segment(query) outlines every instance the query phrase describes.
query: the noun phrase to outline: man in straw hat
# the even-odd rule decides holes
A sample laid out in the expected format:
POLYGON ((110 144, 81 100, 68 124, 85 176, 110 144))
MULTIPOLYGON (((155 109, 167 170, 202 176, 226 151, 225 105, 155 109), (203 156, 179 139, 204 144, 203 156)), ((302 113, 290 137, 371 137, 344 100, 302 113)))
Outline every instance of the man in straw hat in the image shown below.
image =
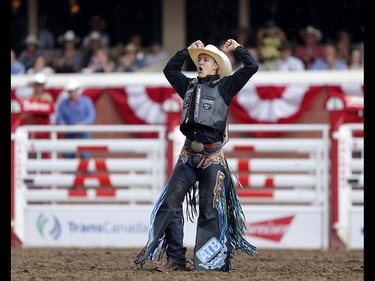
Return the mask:
POLYGON ((154 261, 154 257, 160 245, 159 261, 165 251, 168 261, 163 265, 156 267, 156 271, 188 270, 185 254, 187 249, 183 245, 183 221, 182 205, 185 195, 191 208, 187 213, 188 218, 192 219, 192 215, 197 214, 195 206, 198 199, 199 205, 199 212, 194 253, 194 264, 195 270, 224 271, 232 271, 231 259, 235 250, 243 251, 250 255, 257 254, 256 248, 246 241, 244 232, 245 228, 244 215, 236 191, 236 186, 232 179, 231 173, 221 147, 228 141, 227 122, 229 105, 235 96, 258 70, 258 64, 252 54, 245 48, 232 39, 228 39, 224 44, 223 51, 228 52, 235 52, 243 63, 242 67, 232 74, 231 62, 226 55, 216 47, 210 44, 206 46, 199 40, 178 52, 169 61, 164 69, 164 74, 183 101, 183 106, 180 121, 180 130, 186 137, 185 142, 173 171, 159 198, 152 212, 148 241, 146 245, 133 262, 142 269, 148 259, 154 261), (190 57, 196 65, 198 74, 197 78, 189 78, 182 73, 182 65, 190 57), (198 186, 199 181, 199 198, 195 197, 198 186))
POLYGON ((314 64, 315 60, 324 58, 324 45, 320 43, 322 39, 322 34, 320 30, 311 25, 310 25, 305 28, 300 30, 300 35, 303 40, 303 44, 298 45, 295 50, 295 56, 303 61, 305 65, 306 69, 311 69, 313 64, 314 64))

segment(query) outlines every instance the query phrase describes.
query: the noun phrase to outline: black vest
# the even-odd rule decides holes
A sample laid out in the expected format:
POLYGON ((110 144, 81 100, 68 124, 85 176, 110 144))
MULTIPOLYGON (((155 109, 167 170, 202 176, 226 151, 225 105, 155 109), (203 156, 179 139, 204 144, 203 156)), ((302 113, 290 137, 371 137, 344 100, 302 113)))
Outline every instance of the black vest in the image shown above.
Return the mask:
POLYGON ((190 84, 184 97, 182 112, 180 120, 180 124, 187 123, 195 123, 205 125, 215 129, 225 136, 226 134, 226 129, 228 113, 228 106, 219 93, 218 88, 220 80, 212 81, 214 82, 197 83, 197 79, 193 79, 190 84), (190 114, 188 113, 192 111, 193 113, 192 119, 190 114), (194 94, 195 90, 195 98, 193 101, 194 94))

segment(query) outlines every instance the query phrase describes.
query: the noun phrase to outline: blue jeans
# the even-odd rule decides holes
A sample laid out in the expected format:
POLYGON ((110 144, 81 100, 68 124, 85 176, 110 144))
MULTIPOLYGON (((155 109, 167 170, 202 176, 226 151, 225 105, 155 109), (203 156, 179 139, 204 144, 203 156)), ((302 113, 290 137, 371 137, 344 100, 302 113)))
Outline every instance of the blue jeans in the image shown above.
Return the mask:
MULTIPOLYGON (((66 140, 67 139, 87 139, 91 137, 90 134, 84 133, 69 133, 65 135, 66 140)), ((81 152, 80 154, 80 158, 86 160, 90 158, 90 154, 87 152, 81 152)), ((75 153, 64 153, 63 156, 65 158, 75 158, 75 153)))
POLYGON ((183 246, 184 230, 184 221, 183 212, 182 208, 177 211, 173 218, 167 227, 165 231, 166 239, 168 245, 166 249, 167 260, 172 261, 178 264, 186 265, 186 247, 183 246))

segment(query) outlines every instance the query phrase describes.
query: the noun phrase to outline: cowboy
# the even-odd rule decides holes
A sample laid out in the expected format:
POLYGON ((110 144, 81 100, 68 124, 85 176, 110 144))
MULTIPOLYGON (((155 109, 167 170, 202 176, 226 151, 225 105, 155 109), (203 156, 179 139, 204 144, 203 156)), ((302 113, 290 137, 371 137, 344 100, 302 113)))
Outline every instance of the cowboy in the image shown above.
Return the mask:
POLYGON ((77 48, 81 38, 75 35, 77 34, 72 30, 67 30, 64 34, 58 37, 58 41, 62 44, 62 49, 59 49, 52 61, 52 65, 56 72, 57 73, 72 73, 81 72, 82 61, 83 57, 81 51, 77 48))
MULTIPOLYGON (((87 96, 82 94, 83 91, 81 82, 73 78, 74 79, 69 80, 65 87, 64 86, 64 91, 68 93, 67 98, 61 101, 58 105, 57 109, 56 122, 55 120, 56 125, 67 125, 80 127, 86 125, 93 125, 95 121, 96 115, 96 111, 95 106, 91 98, 87 96)), ((65 134, 65 139, 87 139, 91 138, 91 134, 83 132, 70 132, 65 134)), ((85 151, 79 152, 79 157, 86 160, 90 158, 90 154, 85 151)), ((75 158, 76 155, 73 153, 65 153, 63 158, 75 158)))
POLYGON ((25 44, 25 48, 23 49, 18 57, 18 60, 22 63, 23 63, 25 67, 25 71, 32 67, 33 61, 39 56, 43 54, 43 50, 40 47, 39 41, 35 35, 31 34, 26 37, 24 44, 25 44))
POLYGON ((303 61, 306 69, 311 69, 316 59, 324 59, 324 46, 321 42, 322 38, 322 32, 318 29, 310 25, 303 29, 300 30, 300 36, 303 40, 303 43, 297 46, 295 50, 295 56, 303 61))
POLYGON ((227 122, 229 106, 234 97, 245 85, 258 69, 257 61, 249 51, 233 39, 228 39, 224 44, 223 51, 228 52, 235 52, 243 63, 242 67, 232 74, 232 67, 227 55, 216 47, 210 44, 205 47, 201 40, 196 41, 187 48, 180 50, 169 61, 164 69, 165 76, 177 93, 183 100, 182 112, 180 122, 180 130, 186 137, 185 142, 173 171, 160 197, 151 214, 151 222, 147 244, 134 261, 142 269, 147 260, 154 260, 154 256, 160 246, 159 261, 165 251, 167 258, 167 263, 154 269, 158 271, 187 270, 185 253, 187 249, 183 247, 183 222, 182 205, 185 195, 191 207, 190 214, 194 215, 195 203, 199 201, 199 211, 196 236, 196 244, 194 250, 194 264, 195 270, 226 271, 232 271, 231 261, 232 251, 241 250, 250 255, 257 253, 256 248, 245 240, 244 233, 244 218, 230 171, 222 150, 223 145, 228 141, 227 122), (189 78, 182 73, 182 65, 190 57, 196 65, 198 74, 197 78, 189 78), (194 197, 199 188, 199 198, 194 197))
POLYGON ((32 76, 30 80, 28 81, 28 85, 32 87, 32 94, 22 101, 23 105, 22 122, 23 125, 45 125, 50 124, 50 114, 54 112, 54 100, 52 94, 46 91, 45 87, 47 80, 46 76, 42 73, 38 73, 32 76))

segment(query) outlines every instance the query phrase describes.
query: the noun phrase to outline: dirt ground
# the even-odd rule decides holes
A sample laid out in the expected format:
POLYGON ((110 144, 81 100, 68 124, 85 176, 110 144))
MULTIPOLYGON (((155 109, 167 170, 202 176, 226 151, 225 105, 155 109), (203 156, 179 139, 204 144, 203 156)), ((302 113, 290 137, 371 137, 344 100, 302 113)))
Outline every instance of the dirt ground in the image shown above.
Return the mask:
MULTIPOLYGON (((157 272, 153 270, 157 262, 148 262, 144 270, 137 269, 132 262, 141 249, 115 249, 99 248, 93 249, 71 248, 11 248, 11 280, 18 281, 67 280, 114 281, 118 280, 129 281, 145 281, 176 280, 187 281, 196 280, 205 281, 224 280, 229 281, 240 280, 265 281, 269 280, 277 281, 281 280, 296 281, 320 281, 324 280, 353 281, 364 279, 364 258, 362 250, 337 252, 313 250, 267 250, 258 249, 260 253, 256 256, 249 256, 243 253, 238 253, 233 259, 233 272, 203 272, 191 271, 157 272)), ((189 260, 193 257, 192 249, 188 249, 187 256, 189 260)))

